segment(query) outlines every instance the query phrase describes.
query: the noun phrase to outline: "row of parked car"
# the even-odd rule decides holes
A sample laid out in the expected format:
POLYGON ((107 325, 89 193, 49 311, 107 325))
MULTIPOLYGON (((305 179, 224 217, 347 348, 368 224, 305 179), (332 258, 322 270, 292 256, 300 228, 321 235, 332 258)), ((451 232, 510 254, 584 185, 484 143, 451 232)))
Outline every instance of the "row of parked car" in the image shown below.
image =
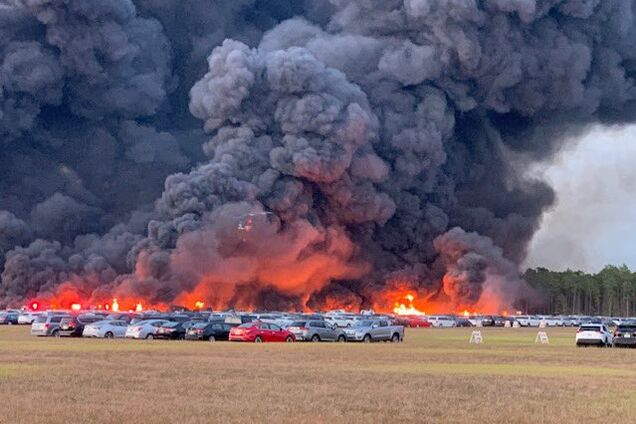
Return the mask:
MULTIPOLYGON (((577 327, 584 323, 592 322, 604 324, 608 326, 616 326, 624 322, 631 322, 636 320, 635 318, 575 316, 523 315, 504 316, 488 315, 475 315, 471 316, 455 315, 398 315, 384 317, 406 327, 439 327, 443 328, 454 327, 503 327, 507 325, 525 327, 538 327, 543 325, 549 327, 577 327)), ((342 309, 321 314, 313 314, 331 324, 343 328, 355 326, 357 321, 365 319, 370 316, 377 316, 373 311, 364 311, 358 314, 345 312, 342 309)), ((34 318, 43 312, 11 310, 0 311, 0 324, 31 324, 34 318)), ((256 314, 256 316, 265 315, 271 319, 284 320, 283 324, 287 324, 300 314, 285 313, 256 314)), ((210 312, 202 312, 198 315, 204 316, 215 315, 210 312)))
POLYGON ((624 322, 616 326, 614 332, 610 331, 607 325, 600 323, 587 323, 583 324, 578 328, 575 339, 577 347, 586 347, 592 345, 603 347, 636 347, 636 321, 624 322))
POLYGON ((503 327, 508 326, 512 327, 516 326, 523 327, 577 327, 585 323, 596 323, 603 324, 607 326, 617 326, 621 324, 636 321, 636 318, 612 317, 572 316, 523 315, 506 316, 484 315, 467 316, 447 315, 436 315, 416 316, 401 316, 395 317, 396 321, 408 327, 437 327, 441 328, 464 327, 503 327))
POLYGON ((404 338, 404 326, 393 323, 390 317, 371 315, 342 327, 321 315, 305 314, 288 315, 266 314, 242 314, 180 313, 168 314, 150 313, 140 314, 132 313, 112 314, 108 315, 95 312, 79 314, 53 311, 35 314, 31 326, 31 334, 37 336, 149 339, 201 340, 214 341, 221 340, 255 342, 293 342, 297 341, 328 342, 345 342, 350 341, 365 342, 384 341, 401 342, 404 338))

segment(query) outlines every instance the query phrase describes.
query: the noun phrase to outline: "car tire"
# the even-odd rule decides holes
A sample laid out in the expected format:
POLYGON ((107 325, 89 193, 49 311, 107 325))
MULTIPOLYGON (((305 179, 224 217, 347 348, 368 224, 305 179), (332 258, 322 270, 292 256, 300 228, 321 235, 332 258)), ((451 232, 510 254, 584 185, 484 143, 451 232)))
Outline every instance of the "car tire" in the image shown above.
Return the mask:
POLYGON ((340 335, 339 337, 338 335, 337 342, 342 343, 346 342, 346 337, 344 335, 340 335))
POLYGON ((152 340, 154 339, 154 335, 151 333, 149 334, 144 338, 148 340, 152 340))
POLYGON ((398 333, 395 333, 392 335, 391 342, 396 343, 398 343, 400 341, 400 337, 398 333))
POLYGON ((212 335, 208 337, 208 341, 211 342, 215 342, 216 340, 215 336, 212 335))
POLYGON ((51 334, 52 337, 60 337, 60 335, 59 330, 54 330, 51 334))
POLYGON ((315 334, 311 337, 311 341, 314 342, 320 342, 320 337, 316 334, 315 334))
POLYGON ((111 332, 107 332, 104 337, 104 338, 108 339, 112 339, 114 338, 114 334, 111 332))
POLYGON ((255 343, 262 343, 263 341, 261 337, 260 336, 256 336, 254 340, 255 343))
POLYGON ((285 341, 288 343, 290 343, 294 342, 294 340, 292 336, 287 336, 285 341))
POLYGON ((365 343, 371 343, 372 339, 370 335, 368 334, 364 335, 362 342, 363 341, 365 343))

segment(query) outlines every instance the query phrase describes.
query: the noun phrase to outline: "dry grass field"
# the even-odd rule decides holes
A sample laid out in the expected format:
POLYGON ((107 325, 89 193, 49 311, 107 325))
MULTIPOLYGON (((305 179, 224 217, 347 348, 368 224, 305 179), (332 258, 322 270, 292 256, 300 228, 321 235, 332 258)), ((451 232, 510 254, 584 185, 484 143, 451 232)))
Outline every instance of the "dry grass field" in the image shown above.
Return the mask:
POLYGON ((227 343, 66 339, 41 339, 30 337, 28 327, 0 327, 0 423, 205 423, 222 422, 315 423, 397 422, 438 423, 578 423, 597 422, 634 423, 636 419, 636 350, 622 349, 574 348, 572 329, 549 329, 551 345, 534 345, 535 329, 483 329, 485 345, 468 345, 470 329, 434 329, 408 330, 404 344, 247 344, 227 343))

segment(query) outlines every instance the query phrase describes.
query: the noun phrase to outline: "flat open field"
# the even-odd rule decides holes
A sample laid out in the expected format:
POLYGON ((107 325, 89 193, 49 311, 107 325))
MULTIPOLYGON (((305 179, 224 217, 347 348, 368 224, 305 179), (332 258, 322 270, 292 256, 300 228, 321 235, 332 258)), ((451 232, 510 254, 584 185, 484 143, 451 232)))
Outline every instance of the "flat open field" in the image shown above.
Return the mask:
POLYGON ((548 329, 551 345, 534 345, 535 329, 482 329, 486 343, 480 346, 468 345, 471 329, 435 329, 407 330, 404 344, 254 344, 191 342, 64 339, 37 339, 30 336, 28 327, 0 327, 0 423, 118 423, 305 422, 352 423, 359 422, 478 423, 568 423, 595 422, 634 423, 636 419, 636 350, 622 349, 574 348, 574 329, 548 329))

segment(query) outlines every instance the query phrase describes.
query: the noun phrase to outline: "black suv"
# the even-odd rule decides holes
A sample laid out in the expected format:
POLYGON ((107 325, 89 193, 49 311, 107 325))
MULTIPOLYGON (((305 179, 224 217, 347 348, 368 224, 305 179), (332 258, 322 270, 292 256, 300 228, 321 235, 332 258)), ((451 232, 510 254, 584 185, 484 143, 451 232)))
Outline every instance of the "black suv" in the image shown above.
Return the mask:
POLYGON ((55 335, 62 337, 80 337, 82 336, 85 325, 104 320, 104 316, 82 315, 77 316, 63 318, 60 323, 59 332, 55 335))

